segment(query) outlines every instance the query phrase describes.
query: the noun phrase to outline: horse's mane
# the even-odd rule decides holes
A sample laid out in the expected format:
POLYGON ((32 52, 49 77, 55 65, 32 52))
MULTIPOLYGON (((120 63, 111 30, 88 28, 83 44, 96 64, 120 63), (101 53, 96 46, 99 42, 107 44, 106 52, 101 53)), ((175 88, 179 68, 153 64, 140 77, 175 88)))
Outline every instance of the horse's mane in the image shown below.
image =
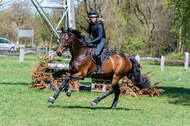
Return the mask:
POLYGON ((79 32, 81 31, 75 29, 71 29, 71 31, 70 32, 74 34, 77 38, 83 42, 85 42, 86 44, 85 36, 81 34, 83 32, 79 32))

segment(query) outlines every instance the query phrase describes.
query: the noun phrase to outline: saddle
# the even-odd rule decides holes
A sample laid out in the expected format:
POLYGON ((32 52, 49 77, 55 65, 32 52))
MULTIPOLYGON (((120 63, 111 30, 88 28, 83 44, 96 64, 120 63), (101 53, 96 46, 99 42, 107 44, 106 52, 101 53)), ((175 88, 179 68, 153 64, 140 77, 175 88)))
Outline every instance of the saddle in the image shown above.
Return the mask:
MULTIPOLYGON (((104 48, 100 55, 102 66, 103 64, 107 58, 111 55, 112 55, 111 51, 109 50, 107 46, 104 46, 104 48)), ((97 63, 95 55, 96 47, 92 48, 91 49, 91 59, 96 65, 97 63)))

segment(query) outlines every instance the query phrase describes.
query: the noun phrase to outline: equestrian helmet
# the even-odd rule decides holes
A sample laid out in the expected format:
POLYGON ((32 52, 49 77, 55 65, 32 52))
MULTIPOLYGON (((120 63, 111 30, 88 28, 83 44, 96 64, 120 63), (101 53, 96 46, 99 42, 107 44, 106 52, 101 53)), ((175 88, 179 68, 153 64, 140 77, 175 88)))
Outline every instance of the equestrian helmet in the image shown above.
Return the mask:
POLYGON ((99 17, 99 13, 97 11, 93 11, 89 13, 89 17, 92 18, 98 18, 99 17))

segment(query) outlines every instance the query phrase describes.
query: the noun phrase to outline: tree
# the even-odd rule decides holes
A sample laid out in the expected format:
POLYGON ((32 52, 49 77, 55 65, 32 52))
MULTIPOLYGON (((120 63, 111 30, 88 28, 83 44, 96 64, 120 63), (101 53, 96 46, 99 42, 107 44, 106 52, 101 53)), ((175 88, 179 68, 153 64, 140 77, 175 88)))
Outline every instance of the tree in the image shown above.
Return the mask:
POLYGON ((169 7, 175 8, 174 9, 174 16, 175 14, 174 20, 175 24, 173 25, 172 32, 173 30, 176 34, 178 38, 178 47, 177 51, 180 53, 184 52, 184 49, 186 49, 186 51, 189 51, 190 47, 190 16, 190 0, 168 0, 169 4, 168 2, 169 7))
POLYGON ((31 27, 31 23, 30 19, 31 15, 30 9, 31 10, 29 5, 28 2, 14 2, 12 5, 11 9, 9 9, 5 11, 2 12, 0 16, 1 21, 0 24, 1 32, 0 30, 0 35, 5 37, 15 42, 17 41, 17 32, 19 27, 21 27, 25 26, 25 27, 30 25, 31 27))
POLYGON ((150 0, 146 0, 146 4, 144 1, 145 4, 142 4, 141 0, 136 0, 135 11, 136 16, 138 20, 139 20, 144 27, 145 30, 145 34, 147 38, 148 53, 150 54, 151 48, 151 44, 150 42, 152 37, 153 31, 155 28, 155 21, 153 20, 153 16, 155 12, 155 7, 156 9, 157 3, 159 1, 155 0, 154 1, 150 0), (146 6, 147 9, 145 11, 145 7, 142 9, 139 4, 146 6))

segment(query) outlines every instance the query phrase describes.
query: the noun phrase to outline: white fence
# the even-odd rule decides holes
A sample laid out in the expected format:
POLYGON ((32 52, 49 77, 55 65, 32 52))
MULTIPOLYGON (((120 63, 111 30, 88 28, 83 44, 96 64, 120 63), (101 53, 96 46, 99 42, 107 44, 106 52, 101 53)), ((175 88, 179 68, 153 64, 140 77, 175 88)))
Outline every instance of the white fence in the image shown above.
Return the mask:
POLYGON ((164 56, 161 56, 160 60, 159 58, 155 58, 141 57, 138 55, 135 56, 135 58, 140 64, 140 60, 145 61, 149 61, 160 62, 160 70, 163 71, 164 71, 164 66, 165 62, 172 63, 184 63, 184 70, 187 71, 189 66, 189 61, 190 63, 189 58, 189 53, 185 52, 184 55, 184 60, 166 60, 164 56))
MULTIPOLYGON (((51 51, 47 52, 49 51, 40 50, 40 49, 27 48, 25 49, 20 49, 19 58, 19 63, 25 62, 24 61, 24 55, 25 55, 29 53, 34 53, 47 55, 47 54, 53 57, 55 55, 57 55, 55 51, 51 51)), ((71 57, 71 55, 69 51, 65 51, 65 53, 64 51, 62 55, 67 57, 71 57)), ((69 61, 68 59, 67 61, 69 61)))
MULTIPOLYGON (((141 56, 137 55, 136 54, 135 58, 140 64, 140 60, 145 61, 151 61, 160 62, 160 70, 163 71, 164 71, 164 66, 165 62, 178 63, 184 63, 184 70, 187 71, 189 66, 189 53, 185 52, 184 60, 166 60, 164 56, 161 56, 161 59, 157 58, 139 57, 141 56)), ((28 53, 39 53, 46 54, 46 52, 45 51, 32 49, 31 51, 31 49, 27 49, 23 50, 24 49, 20 49, 19 62, 20 63, 24 62, 24 55, 28 53)), ((69 53, 67 52, 64 53, 66 54, 62 54, 68 57, 71 57, 69 53)), ((53 54, 51 55, 56 55, 56 53, 54 52, 50 52, 53 54)), ((68 61, 71 59, 66 59, 66 61, 68 61)))

